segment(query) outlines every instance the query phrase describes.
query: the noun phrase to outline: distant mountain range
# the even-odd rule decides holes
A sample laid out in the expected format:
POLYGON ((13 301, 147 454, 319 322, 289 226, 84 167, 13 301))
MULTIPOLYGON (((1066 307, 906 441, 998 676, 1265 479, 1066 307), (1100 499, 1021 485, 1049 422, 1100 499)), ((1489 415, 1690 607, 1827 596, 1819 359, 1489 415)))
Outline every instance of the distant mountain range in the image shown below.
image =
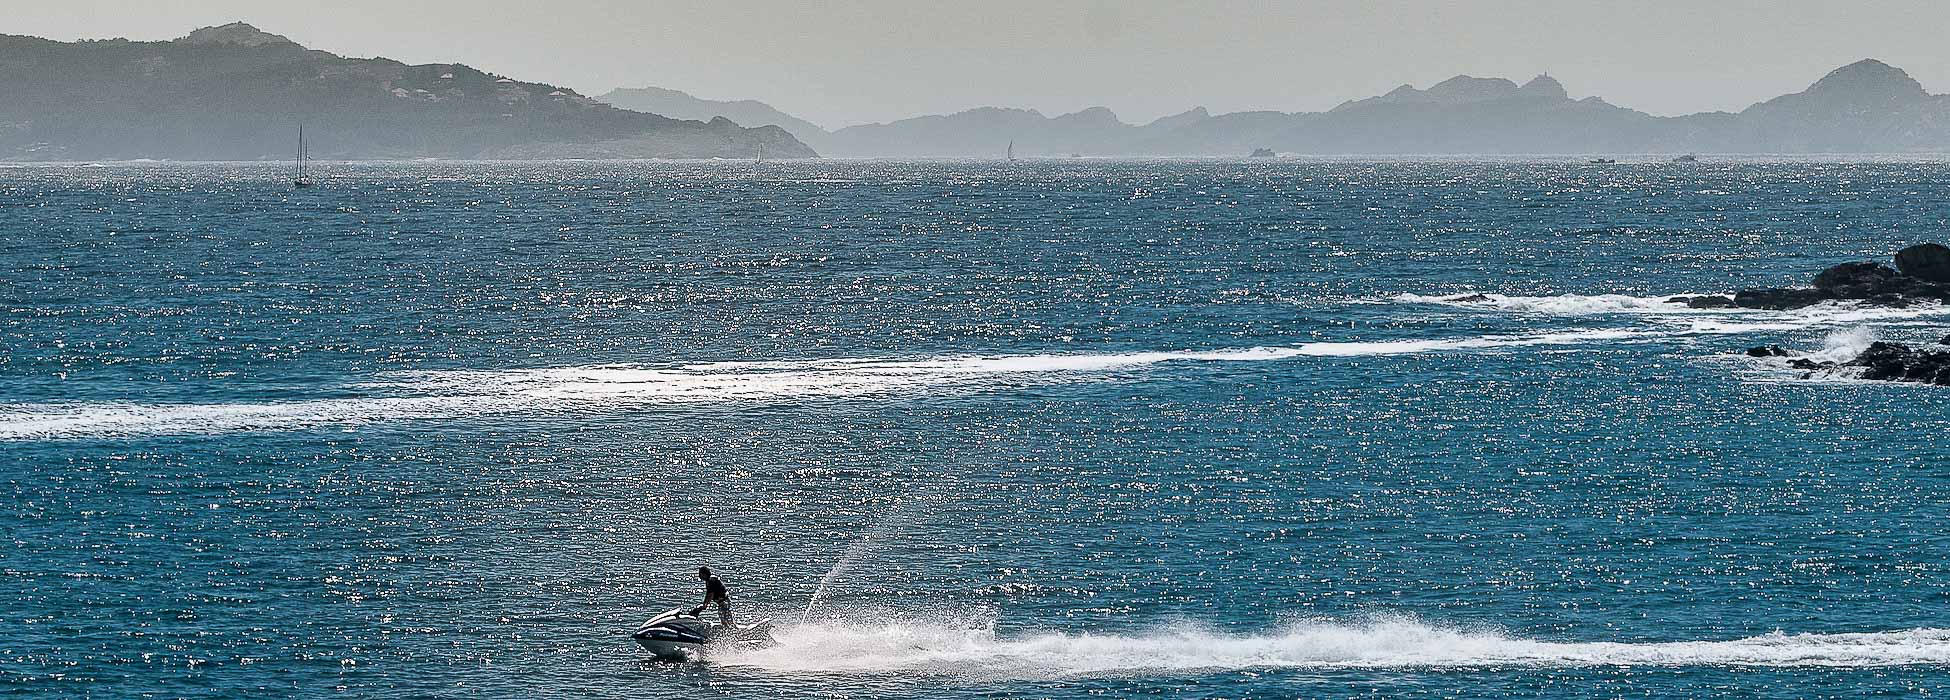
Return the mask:
POLYGON ((1869 59, 1838 68, 1799 93, 1774 98, 1740 111, 1658 117, 1588 97, 1573 100, 1559 81, 1543 75, 1522 84, 1505 79, 1458 76, 1421 90, 1405 85, 1383 95, 1348 102, 1322 113, 1240 112, 1214 115, 1202 107, 1144 124, 1128 124, 1102 106, 1052 117, 1033 110, 988 107, 830 131, 756 101, 712 101, 661 88, 619 89, 592 100, 570 89, 486 73, 460 64, 409 65, 383 58, 358 59, 310 49, 244 23, 199 29, 175 41, 136 42, 123 39, 71 42, 0 34, 0 160, 161 159, 279 159, 291 156, 298 124, 304 124, 313 155, 324 158, 692 158, 811 157, 1000 157, 1011 148, 1019 156, 1243 156, 1249 153, 1336 154, 1890 153, 1950 151, 1950 96, 1930 94, 1904 71, 1869 59))
POLYGON ((1262 148, 1293 154, 1868 153, 1950 151, 1950 96, 1929 94, 1905 72, 1876 60, 1864 60, 1834 70, 1803 91, 1762 102, 1737 113, 1714 112, 1662 118, 1592 98, 1572 99, 1559 81, 1543 75, 1522 84, 1507 79, 1458 76, 1421 90, 1405 85, 1381 96, 1347 102, 1327 112, 1291 113, 1264 111, 1213 115, 1201 108, 1141 125, 1127 124, 1101 106, 1049 118, 1038 111, 989 107, 826 131, 757 102, 709 103, 675 91, 657 91, 663 101, 626 103, 649 110, 668 109, 693 117, 724 115, 737 123, 778 124, 825 155, 856 157, 1000 157, 1012 141, 1021 156, 1241 156, 1262 148))
POLYGON ((707 121, 717 117, 723 117, 747 127, 776 126, 784 129, 804 141, 809 137, 822 138, 827 132, 819 126, 783 112, 757 100, 722 101, 701 99, 681 91, 652 87, 636 89, 616 89, 595 98, 599 102, 630 110, 657 114, 678 119, 707 121))
POLYGON ((298 125, 303 123, 313 155, 323 158, 753 157, 761 147, 771 157, 810 157, 816 153, 779 127, 744 128, 728 120, 690 121, 615 108, 560 87, 494 75, 459 64, 409 65, 383 58, 357 59, 305 48, 281 36, 239 23, 199 30, 171 42, 135 42, 122 39, 66 43, 31 37, 0 35, 0 135, 0 160, 133 159, 271 159, 292 157, 298 125))

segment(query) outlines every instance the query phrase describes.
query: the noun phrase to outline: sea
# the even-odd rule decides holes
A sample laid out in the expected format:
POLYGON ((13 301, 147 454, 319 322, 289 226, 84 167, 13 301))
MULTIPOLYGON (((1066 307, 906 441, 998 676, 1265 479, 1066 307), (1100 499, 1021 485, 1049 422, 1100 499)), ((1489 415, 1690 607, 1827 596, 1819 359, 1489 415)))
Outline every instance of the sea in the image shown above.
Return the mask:
POLYGON ((1950 389, 1806 373, 1741 352, 1758 344, 1843 360, 1875 340, 1933 344, 1950 330, 1950 308, 1689 309, 1669 297, 1804 283, 1823 267, 1950 237, 1950 161, 1917 159, 1708 158, 1696 165, 1627 157, 1614 166, 1556 159, 320 163, 317 188, 294 190, 282 164, 127 163, 0 165, 0 696, 42 698, 482 697, 487 698, 1834 698, 1932 696, 1950 690, 1950 389), (718 570, 741 622, 771 618, 778 644, 660 662, 629 639, 645 618, 702 600, 696 567, 718 570))

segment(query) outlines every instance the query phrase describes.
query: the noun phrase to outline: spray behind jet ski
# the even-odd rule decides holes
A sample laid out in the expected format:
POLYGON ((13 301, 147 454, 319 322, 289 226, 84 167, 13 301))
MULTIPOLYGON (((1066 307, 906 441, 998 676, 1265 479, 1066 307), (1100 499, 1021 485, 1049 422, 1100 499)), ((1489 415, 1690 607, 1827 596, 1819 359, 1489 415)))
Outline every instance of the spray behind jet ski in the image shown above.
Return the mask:
MULTIPOLYGON (((773 625, 769 618, 750 624, 718 624, 702 619, 691 609, 678 608, 661 613, 639 626, 631 638, 658 658, 669 660, 695 660, 715 650, 735 650, 764 648, 778 644, 772 635, 773 625)), ((915 522, 917 513, 909 506, 933 489, 905 494, 861 537, 852 543, 840 559, 821 579, 802 616, 802 623, 824 598, 829 586, 844 575, 856 563, 875 551, 894 534, 915 522)))
POLYGON ((933 489, 925 488, 902 495, 878 521, 850 545, 840 558, 821 579, 801 616, 802 623, 811 617, 815 609, 824 598, 830 585, 842 577, 859 561, 878 550, 883 543, 915 521, 915 509, 908 507, 933 489))

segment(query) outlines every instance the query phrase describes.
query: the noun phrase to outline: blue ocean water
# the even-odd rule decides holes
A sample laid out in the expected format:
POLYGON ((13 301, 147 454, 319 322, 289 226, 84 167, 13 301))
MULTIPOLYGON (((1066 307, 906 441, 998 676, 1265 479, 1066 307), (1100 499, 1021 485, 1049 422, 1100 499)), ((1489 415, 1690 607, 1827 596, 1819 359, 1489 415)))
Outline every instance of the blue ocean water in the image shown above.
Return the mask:
POLYGON ((1940 388, 1810 377, 1734 352, 1767 342, 1840 357, 1876 338, 1926 343, 1944 335, 1950 311, 1827 306, 1789 312, 1682 310, 1668 295, 1802 282, 1822 267, 1950 236, 1950 163, 1745 160, 1692 166, 1538 161, 1076 162, 374 163, 325 166, 320 188, 293 192, 278 166, 141 164, 0 168, 0 666, 3 693, 39 697, 1338 697, 1850 697, 1936 693, 1950 686, 1948 394, 1940 388), (700 597, 692 568, 718 567, 744 617, 774 617, 781 645, 683 664, 653 661, 626 637, 643 618, 700 597))

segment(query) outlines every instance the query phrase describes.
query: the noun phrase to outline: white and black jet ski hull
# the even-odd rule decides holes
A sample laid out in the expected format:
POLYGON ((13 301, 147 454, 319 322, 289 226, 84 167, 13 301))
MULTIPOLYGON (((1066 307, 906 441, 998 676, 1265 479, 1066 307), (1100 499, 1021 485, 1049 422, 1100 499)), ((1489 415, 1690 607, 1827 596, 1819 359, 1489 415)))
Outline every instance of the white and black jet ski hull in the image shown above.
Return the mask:
POLYGON ((676 642, 652 639, 634 638, 637 643, 647 651, 661 659, 682 660, 696 658, 701 651, 702 645, 692 643, 676 642))
POLYGON ((675 609, 654 617, 640 626, 632 636, 633 640, 646 650, 660 658, 676 660, 695 659, 708 648, 718 648, 734 646, 751 647, 769 646, 774 642, 771 636, 769 620, 750 625, 727 626, 708 623, 682 609, 675 609))

